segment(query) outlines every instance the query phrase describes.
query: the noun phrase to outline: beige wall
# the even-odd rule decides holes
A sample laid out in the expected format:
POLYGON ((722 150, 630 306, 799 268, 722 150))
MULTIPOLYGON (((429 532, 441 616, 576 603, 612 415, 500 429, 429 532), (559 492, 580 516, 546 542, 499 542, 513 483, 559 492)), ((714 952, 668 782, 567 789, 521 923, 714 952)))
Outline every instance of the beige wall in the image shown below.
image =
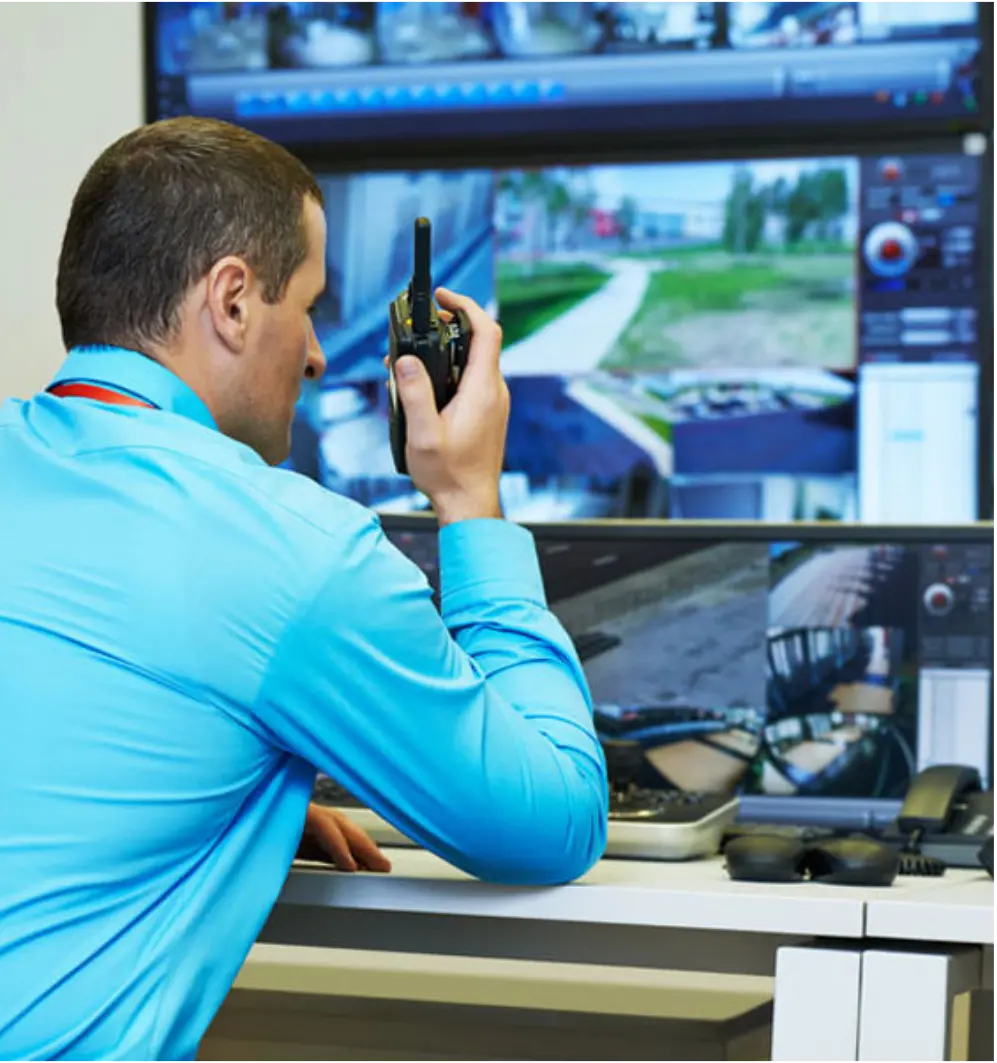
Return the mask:
POLYGON ((142 121, 142 67, 140 3, 0 3, 0 300, 0 398, 29 395, 45 384, 63 356, 54 304, 54 278, 62 230, 75 187, 98 152, 113 139, 142 121))

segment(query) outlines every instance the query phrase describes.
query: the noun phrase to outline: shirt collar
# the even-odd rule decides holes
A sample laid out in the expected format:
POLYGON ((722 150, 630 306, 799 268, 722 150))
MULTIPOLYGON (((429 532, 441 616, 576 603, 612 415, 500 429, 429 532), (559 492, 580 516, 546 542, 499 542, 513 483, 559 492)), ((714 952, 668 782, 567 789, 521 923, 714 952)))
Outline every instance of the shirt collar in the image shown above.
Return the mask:
POLYGON ((158 408, 184 416, 209 428, 217 430, 217 426, 207 406, 196 393, 175 374, 154 360, 138 352, 114 346, 89 346, 73 348, 52 381, 52 385, 69 382, 83 382, 106 386, 132 395, 158 408))

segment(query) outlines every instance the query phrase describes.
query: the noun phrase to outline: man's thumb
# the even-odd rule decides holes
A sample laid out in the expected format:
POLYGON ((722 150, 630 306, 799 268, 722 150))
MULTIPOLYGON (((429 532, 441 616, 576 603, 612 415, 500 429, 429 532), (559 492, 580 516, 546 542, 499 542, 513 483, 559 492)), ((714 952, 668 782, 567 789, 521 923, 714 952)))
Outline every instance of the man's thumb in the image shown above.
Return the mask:
POLYGON ((431 382, 425 367, 419 359, 410 355, 399 358, 395 365, 396 384, 400 400, 404 408, 407 422, 408 438, 413 438, 435 421, 438 416, 431 382))

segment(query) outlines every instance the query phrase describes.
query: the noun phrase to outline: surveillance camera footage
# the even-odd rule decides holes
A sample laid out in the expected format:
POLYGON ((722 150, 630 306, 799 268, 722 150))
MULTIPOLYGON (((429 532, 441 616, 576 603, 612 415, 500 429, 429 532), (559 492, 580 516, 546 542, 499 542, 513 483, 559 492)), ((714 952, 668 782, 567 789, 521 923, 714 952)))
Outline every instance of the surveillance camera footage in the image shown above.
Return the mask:
POLYGON ((830 546, 822 544, 785 543, 771 545, 770 578, 768 624, 779 629, 858 627, 902 627, 917 612, 917 583, 918 561, 915 551, 893 545, 830 546))
MULTIPOLYGON (((891 799, 902 797, 914 773, 935 762, 972 763, 988 776, 993 639, 993 543, 938 544, 739 540, 653 536, 601 528, 567 538, 542 524, 533 529, 550 606, 576 645, 588 682, 600 737, 639 741, 646 757, 638 783, 661 788, 791 798, 825 797, 891 799)), ((386 516, 385 532, 436 587, 438 578, 435 530, 393 526, 386 516)))
POLYGON ((389 446, 385 369, 387 307, 411 278, 413 218, 431 218, 433 283, 466 293, 499 318, 505 335, 502 365, 512 397, 502 495, 508 516, 529 522, 601 517, 912 522, 976 519, 978 345, 974 324, 981 300, 974 255, 961 252, 979 211, 979 161, 967 156, 906 156, 578 167, 527 172, 479 170, 320 174, 328 222, 327 285, 313 316, 329 367, 319 386, 307 386, 295 427, 292 467, 384 513, 427 509, 427 500, 394 469, 389 446), (897 472, 920 469, 924 482, 908 483, 897 472), (881 232, 885 224, 904 228, 903 240, 881 232), (873 271, 869 261, 888 262, 889 277, 873 271))
POLYGON ((730 38, 733 46, 739 48, 793 48, 857 44, 860 32, 858 3, 762 3, 747 2, 730 5, 730 38))
POLYGON ((881 796, 900 796, 915 764, 916 650, 915 620, 918 566, 916 551, 896 545, 843 545, 776 543, 771 546, 768 622, 769 720, 764 736, 764 751, 753 784, 757 792, 775 794, 808 793, 815 787, 845 793, 868 792, 881 796))
POLYGON ((853 312, 858 168, 855 159, 802 161, 716 162, 503 173, 499 179, 495 222, 498 245, 497 286, 505 332, 507 373, 536 372, 539 365, 574 373, 597 369, 654 370, 691 367, 706 369, 731 366, 733 351, 739 366, 850 368, 856 361, 853 312))
POLYGON ((977 122, 981 105, 980 16, 973 3, 207 3, 151 4, 153 119, 192 112, 242 122, 285 144, 396 143, 420 139, 428 122, 435 138, 469 140, 521 134, 537 137, 656 130, 742 129, 747 127, 882 122, 977 122))
POLYGON ((739 786, 758 750, 760 732, 765 716, 764 633, 767 581, 765 550, 757 544, 700 544, 648 540, 628 544, 628 552, 646 556, 645 568, 630 574, 619 560, 621 543, 542 544, 540 554, 544 569, 571 565, 574 571, 587 564, 599 585, 558 596, 548 580, 551 605, 575 641, 584 664, 595 708, 596 727, 603 737, 640 741, 647 761, 644 782, 686 790, 732 791, 739 786))

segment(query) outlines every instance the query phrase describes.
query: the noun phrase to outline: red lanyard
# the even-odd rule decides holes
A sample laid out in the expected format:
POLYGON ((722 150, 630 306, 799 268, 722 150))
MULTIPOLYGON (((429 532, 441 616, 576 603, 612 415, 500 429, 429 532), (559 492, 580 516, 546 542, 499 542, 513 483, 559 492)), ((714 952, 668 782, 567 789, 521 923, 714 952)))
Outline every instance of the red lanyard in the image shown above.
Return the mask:
POLYGON ((95 385, 83 383, 63 383, 49 387, 49 392, 57 397, 81 397, 116 405, 156 408, 151 403, 117 391, 95 385))

